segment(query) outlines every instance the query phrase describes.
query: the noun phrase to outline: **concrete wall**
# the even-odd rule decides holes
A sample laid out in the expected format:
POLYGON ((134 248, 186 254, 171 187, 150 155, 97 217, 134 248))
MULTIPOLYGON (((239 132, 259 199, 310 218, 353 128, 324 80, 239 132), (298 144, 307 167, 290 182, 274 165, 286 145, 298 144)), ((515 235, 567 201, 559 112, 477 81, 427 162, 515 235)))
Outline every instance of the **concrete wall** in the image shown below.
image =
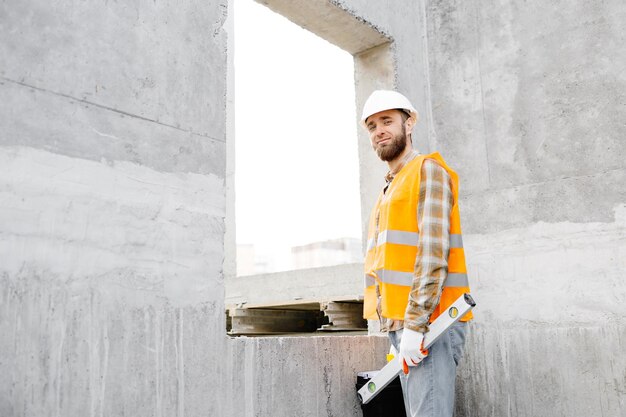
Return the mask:
MULTIPOLYGON (((227 110, 227 2, 214 0, 195 5, 176 2, 87 3, 70 0, 59 3, 7 1, 0 6, 0 333, 0 416, 154 415, 159 416, 359 416, 353 388, 355 371, 380 368, 387 342, 381 337, 226 338, 224 331, 224 273, 233 269, 223 255, 232 244, 232 221, 226 239, 227 188, 232 186, 232 165, 226 166, 227 110)), ((479 303, 459 381, 458 415, 474 416, 605 416, 624 415, 626 383, 624 351, 626 223, 624 115, 625 9, 619 0, 582 2, 470 1, 373 3, 363 0, 332 1, 342 14, 336 21, 354 20, 382 34, 379 46, 355 53, 357 104, 361 104, 371 86, 396 86, 410 96, 423 114, 415 144, 421 149, 440 150, 462 176, 462 206, 473 291, 479 303)), ((385 169, 361 142, 363 211, 368 212, 385 169)))
POLYGON ((51 2, 34 0, 1 2, 0 13, 0 416, 167 416, 224 415, 208 377, 223 379, 227 343, 224 330, 222 262, 225 207, 224 195, 226 124, 226 34, 222 28, 228 7, 225 1, 194 3, 140 1, 132 3, 67 1, 51 2))
POLYGON ((626 360, 622 352, 626 351, 626 271, 626 87, 625 68, 626 8, 622 1, 574 1, 545 3, 537 1, 432 1, 424 3, 428 51, 432 125, 430 142, 459 170, 462 181, 462 214, 473 293, 479 304, 463 370, 458 410, 467 416, 503 415, 554 416, 626 416, 626 360))

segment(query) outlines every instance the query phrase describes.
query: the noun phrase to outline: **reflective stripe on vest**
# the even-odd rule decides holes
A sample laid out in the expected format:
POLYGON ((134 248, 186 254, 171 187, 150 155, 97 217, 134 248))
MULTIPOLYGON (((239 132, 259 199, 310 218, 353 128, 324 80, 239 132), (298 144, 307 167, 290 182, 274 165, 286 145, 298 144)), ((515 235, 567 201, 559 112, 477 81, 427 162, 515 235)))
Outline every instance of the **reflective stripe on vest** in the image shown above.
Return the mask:
MULTIPOLYGON (((379 234, 375 246, 374 243, 374 239, 372 238, 368 240, 367 251, 369 251, 375 247, 387 243, 412 246, 417 246, 419 241, 419 233, 395 230, 385 230, 379 234)), ((463 248, 462 234, 451 234, 449 239, 450 243, 450 248, 463 248)))

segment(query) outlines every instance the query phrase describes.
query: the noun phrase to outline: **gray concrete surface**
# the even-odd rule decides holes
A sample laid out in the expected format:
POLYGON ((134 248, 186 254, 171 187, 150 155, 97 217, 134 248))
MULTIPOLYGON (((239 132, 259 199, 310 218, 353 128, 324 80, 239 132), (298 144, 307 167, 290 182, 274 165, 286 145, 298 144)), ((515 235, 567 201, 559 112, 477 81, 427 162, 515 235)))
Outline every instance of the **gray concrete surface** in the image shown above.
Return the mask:
POLYGON ((378 369, 384 365, 384 357, 388 349, 387 339, 382 337, 354 336, 309 337, 256 338, 239 338, 232 341, 231 346, 232 367, 228 368, 232 385, 225 386, 226 390, 234 393, 235 397, 228 415, 238 416, 362 416, 356 397, 356 373, 360 371, 378 369))
POLYGON ((247 303, 264 304, 278 301, 309 300, 322 300, 326 301, 351 296, 355 297, 362 296, 362 279, 363 263, 333 266, 272 273, 249 276, 234 277, 226 282, 226 305, 233 305, 247 303), (259 292, 259 282, 263 282, 269 290, 259 292), (336 283, 332 286, 328 283, 336 283))
POLYGON ((474 294, 479 304, 475 328, 468 342, 467 359, 462 368, 457 410, 459 415, 626 416, 624 360, 626 323, 626 293, 625 276, 626 142, 625 51, 620 45, 626 36, 626 8, 621 1, 528 2, 516 1, 425 2, 434 144, 460 172, 464 237, 474 294))
MULTIPOLYGON (((229 104, 227 2, 216 0, 195 4, 142 1, 136 4, 32 1, 0 4, 0 416, 359 416, 353 385, 355 371, 381 367, 387 343, 383 337, 361 336, 227 339, 224 327, 224 274, 232 273, 232 259, 227 258, 233 239, 231 192, 233 167, 225 156, 232 149, 229 104)), ((358 107, 373 87, 396 87, 410 95, 423 116, 414 141, 419 150, 439 150, 461 174, 465 241, 474 294, 479 304, 458 382, 457 416, 626 416, 625 333, 626 208, 625 185, 625 8, 622 1, 404 1, 377 3, 360 0, 342 0, 329 2, 307 2, 331 11, 335 20, 382 31, 381 45, 355 53, 355 81, 358 107)), ((360 137, 362 211, 368 213, 385 171, 360 137)))
POLYGON ((194 5, 145 1, 130 5, 111 2, 34 2, 4 1, 0 6, 0 333, 0 416, 112 416, 225 415, 208 378, 224 379, 227 340, 224 331, 224 290, 222 274, 225 203, 224 193, 226 128, 226 35, 222 28, 228 4, 216 1, 194 5))

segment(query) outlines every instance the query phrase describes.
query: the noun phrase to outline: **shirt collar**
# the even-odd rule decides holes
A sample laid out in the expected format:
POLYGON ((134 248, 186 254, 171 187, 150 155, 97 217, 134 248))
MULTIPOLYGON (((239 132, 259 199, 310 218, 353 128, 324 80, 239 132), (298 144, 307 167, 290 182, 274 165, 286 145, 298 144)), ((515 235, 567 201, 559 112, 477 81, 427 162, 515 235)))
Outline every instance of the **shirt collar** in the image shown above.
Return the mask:
POLYGON ((385 182, 390 183, 398 172, 400 172, 404 166, 420 154, 414 149, 406 155, 403 159, 395 172, 390 171, 389 170, 385 176, 385 182))

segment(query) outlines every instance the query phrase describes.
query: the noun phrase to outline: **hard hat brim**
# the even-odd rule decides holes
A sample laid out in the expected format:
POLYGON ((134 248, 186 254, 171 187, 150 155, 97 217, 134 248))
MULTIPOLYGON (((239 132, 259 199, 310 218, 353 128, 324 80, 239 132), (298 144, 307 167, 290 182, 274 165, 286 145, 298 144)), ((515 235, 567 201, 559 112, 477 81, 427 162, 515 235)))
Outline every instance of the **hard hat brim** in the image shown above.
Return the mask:
POLYGON ((393 110, 397 110, 403 112, 413 118, 416 124, 419 120, 419 114, 416 110, 412 109, 398 108, 394 108, 392 109, 384 109, 370 114, 364 117, 360 122, 361 125, 365 128, 367 128, 367 124, 366 122, 368 118, 376 114, 384 111, 393 110))

